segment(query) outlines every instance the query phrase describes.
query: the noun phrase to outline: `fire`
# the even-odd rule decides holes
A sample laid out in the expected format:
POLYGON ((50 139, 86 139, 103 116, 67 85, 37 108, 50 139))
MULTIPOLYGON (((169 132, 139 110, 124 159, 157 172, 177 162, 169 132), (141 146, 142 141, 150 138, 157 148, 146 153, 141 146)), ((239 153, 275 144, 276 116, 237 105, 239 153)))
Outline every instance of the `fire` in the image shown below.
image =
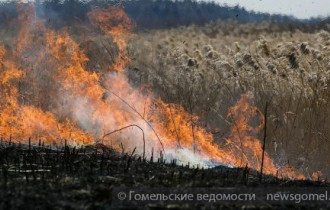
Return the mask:
POLYGON ((16 65, 12 62, 5 59, 5 50, 3 46, 0 46, 0 63, 2 67, 0 75, 1 81, 0 80, 2 90, 1 94, 0 121, 0 132, 2 136, 8 139, 12 136, 19 141, 25 141, 30 137, 35 137, 33 141, 42 140, 46 142, 46 143, 57 142, 62 139, 72 140, 72 142, 91 142, 91 137, 69 123, 59 123, 52 113, 43 111, 35 107, 20 105, 17 99, 18 95, 18 91, 14 83, 15 80, 20 80, 23 76, 23 71, 17 69, 16 65), (78 133, 80 135, 73 135, 78 133))
MULTIPOLYGON (((252 105, 252 94, 243 94, 239 101, 234 106, 229 109, 228 114, 228 118, 232 119, 233 123, 230 129, 231 131, 230 135, 227 140, 230 150, 231 155, 241 156, 236 160, 235 165, 243 167, 246 165, 253 168, 257 168, 257 169, 261 167, 262 147, 261 142, 256 136, 263 130, 265 122, 263 114, 259 111, 257 107, 252 105), (253 128, 249 123, 250 120, 259 120, 259 125, 253 128)), ((276 174, 276 168, 273 162, 267 154, 265 156, 264 163, 265 173, 272 174, 276 174)))
POLYGON ((114 64, 109 68, 119 71, 125 70, 126 65, 130 62, 130 58, 127 51, 127 44, 126 39, 131 35, 130 33, 135 24, 132 21, 124 11, 122 5, 111 6, 107 9, 96 9, 88 13, 88 16, 92 23, 98 27, 108 35, 112 36, 118 48, 118 56, 114 64))
POLYGON ((313 172, 312 175, 312 179, 315 181, 322 181, 322 178, 321 178, 323 174, 321 171, 315 171, 317 172, 313 172))
MULTIPOLYGON (((226 144, 221 146, 215 143, 213 135, 198 125, 198 117, 187 112, 182 106, 175 104, 168 104, 155 96, 150 92, 135 88, 130 85, 124 71, 130 60, 127 50, 127 43, 134 25, 121 7, 110 7, 106 9, 95 9, 88 14, 93 25, 101 29, 106 35, 111 36, 118 48, 118 57, 113 65, 108 68, 111 70, 98 73, 84 69, 88 59, 77 43, 70 36, 66 30, 56 31, 45 27, 42 20, 37 19, 32 6, 19 6, 20 14, 18 20, 19 30, 15 45, 17 49, 8 54, 4 47, 0 45, 0 85, 2 90, 0 105, 0 133, 7 139, 10 135, 18 141, 26 141, 29 137, 36 141, 40 139, 48 143, 66 141, 71 144, 85 144, 101 141, 119 150, 122 144, 126 149, 136 149, 141 154, 151 155, 151 151, 155 152, 186 149, 199 156, 201 165, 204 161, 214 161, 229 165, 240 167, 248 166, 259 171, 261 161, 262 147, 261 142, 257 137, 264 127, 264 117, 257 107, 253 105, 252 94, 244 94, 234 107, 230 107, 228 116, 232 121, 231 133, 226 140, 226 144), (255 120, 259 122, 258 126, 254 127, 250 125, 250 120, 255 120), (27 89, 18 89, 18 82, 22 83, 27 89), (25 56, 27 51, 33 51, 32 55, 25 56)), ((266 152, 263 171, 267 174, 282 174, 289 177, 298 178, 305 178, 300 174, 292 169, 278 167, 266 152)))

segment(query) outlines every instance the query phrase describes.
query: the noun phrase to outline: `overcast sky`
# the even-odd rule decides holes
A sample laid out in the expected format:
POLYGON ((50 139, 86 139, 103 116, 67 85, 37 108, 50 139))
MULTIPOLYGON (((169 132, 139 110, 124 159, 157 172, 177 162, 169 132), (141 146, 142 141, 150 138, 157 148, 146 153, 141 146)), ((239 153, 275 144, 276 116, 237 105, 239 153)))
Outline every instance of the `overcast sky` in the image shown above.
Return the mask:
POLYGON ((281 14, 292 15, 298 18, 307 18, 321 16, 330 16, 330 0, 213 0, 216 2, 222 4, 226 4, 230 6, 239 5, 249 10, 259 11, 260 12, 277 13, 281 14))
MULTIPOLYGON (((303 19, 313 17, 319 17, 317 16, 323 17, 330 16, 330 0, 212 0, 222 5, 226 4, 229 6, 233 6, 238 5, 247 9, 251 11, 251 10, 259 12, 264 12, 273 14, 275 13, 280 14, 291 15, 303 19)), ((211 0, 197 0, 200 1, 213 1, 211 0)), ((2 2, 7 0, 0 0, 2 2)), ((25 1, 27 0, 22 0, 25 1)))

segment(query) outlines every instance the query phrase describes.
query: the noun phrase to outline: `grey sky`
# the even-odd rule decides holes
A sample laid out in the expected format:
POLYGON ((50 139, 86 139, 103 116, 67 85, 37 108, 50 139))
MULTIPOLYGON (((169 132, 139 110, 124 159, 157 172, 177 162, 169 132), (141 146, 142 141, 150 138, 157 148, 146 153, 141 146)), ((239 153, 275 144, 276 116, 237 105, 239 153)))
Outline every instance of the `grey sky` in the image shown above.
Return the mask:
POLYGON ((292 15, 298 18, 307 18, 321 16, 330 16, 330 0, 213 0, 216 2, 222 4, 226 4, 230 6, 239 5, 249 10, 259 11, 260 12, 277 13, 281 14, 292 15))
MULTIPOLYGON (((320 16, 323 17, 330 16, 330 0, 212 0, 222 5, 227 4, 228 6, 232 6, 239 5, 245 8, 250 11, 265 12, 273 14, 275 13, 279 14, 292 15, 298 18, 305 18, 316 17, 320 16)), ((200 1, 213 1, 211 0, 197 0, 200 1)), ((32 0, 22 0, 25 1, 34 1, 32 0)), ((0 0, 2 2, 7 0, 0 0)))

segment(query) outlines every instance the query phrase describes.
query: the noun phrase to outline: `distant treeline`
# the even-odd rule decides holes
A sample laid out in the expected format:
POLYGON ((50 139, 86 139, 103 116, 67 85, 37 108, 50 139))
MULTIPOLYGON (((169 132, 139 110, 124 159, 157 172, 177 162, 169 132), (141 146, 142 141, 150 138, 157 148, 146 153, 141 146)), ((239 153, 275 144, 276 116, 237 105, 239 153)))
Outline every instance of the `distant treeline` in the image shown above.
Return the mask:
MULTIPOLYGON (((263 13, 258 13, 246 11, 245 9, 237 6, 233 7, 223 6, 217 4, 213 2, 198 2, 194 0, 173 1, 167 0, 129 0, 121 2, 129 16, 134 20, 139 28, 147 29, 175 27, 188 25, 192 24, 201 25, 214 21, 221 20, 235 20, 242 23, 266 21, 281 23, 285 29, 290 29, 294 23, 294 28, 301 28, 314 29, 323 27, 327 23, 329 23, 329 19, 325 20, 316 19, 305 21, 301 21, 290 16, 276 15, 271 15, 263 13)), ((73 0, 46 0, 44 1, 36 0, 36 7, 38 16, 47 19, 49 23, 60 24, 69 24, 73 21, 87 21, 87 12, 96 7, 108 7, 106 6, 117 4, 118 0, 112 0, 108 1, 104 0, 89 1, 73 0)), ((0 4, 0 23, 5 22, 17 16, 16 7, 16 2, 9 2, 0 4)))

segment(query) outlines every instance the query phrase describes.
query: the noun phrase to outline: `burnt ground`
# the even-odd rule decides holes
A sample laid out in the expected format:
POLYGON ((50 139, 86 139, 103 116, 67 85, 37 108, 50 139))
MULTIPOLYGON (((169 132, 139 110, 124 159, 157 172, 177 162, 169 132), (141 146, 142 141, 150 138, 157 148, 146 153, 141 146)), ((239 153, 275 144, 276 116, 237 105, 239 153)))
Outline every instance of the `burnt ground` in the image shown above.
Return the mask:
MULTIPOLYGON (((249 187, 253 188, 279 186, 288 187, 292 186, 307 187, 330 186, 326 182, 294 181, 280 179, 270 176, 264 176, 260 183, 259 174, 246 168, 236 168, 218 167, 206 169, 196 168, 168 163, 159 158, 155 160, 151 157, 144 159, 134 154, 120 154, 101 144, 76 148, 72 147, 51 147, 37 146, 0 142, 0 209, 7 209, 116 209, 121 207, 113 204, 113 197, 112 192, 115 187, 174 187, 182 189, 205 187, 249 187)), ((266 203, 257 205, 228 204, 216 204, 206 207, 215 208, 224 207, 225 209, 248 208, 269 209, 289 207, 281 205, 273 206, 266 203)), ((151 209, 165 208, 204 209, 203 205, 186 204, 170 205, 165 203, 157 205, 147 205, 132 208, 151 209)), ((300 205, 294 209, 306 209, 310 207, 300 205)))

